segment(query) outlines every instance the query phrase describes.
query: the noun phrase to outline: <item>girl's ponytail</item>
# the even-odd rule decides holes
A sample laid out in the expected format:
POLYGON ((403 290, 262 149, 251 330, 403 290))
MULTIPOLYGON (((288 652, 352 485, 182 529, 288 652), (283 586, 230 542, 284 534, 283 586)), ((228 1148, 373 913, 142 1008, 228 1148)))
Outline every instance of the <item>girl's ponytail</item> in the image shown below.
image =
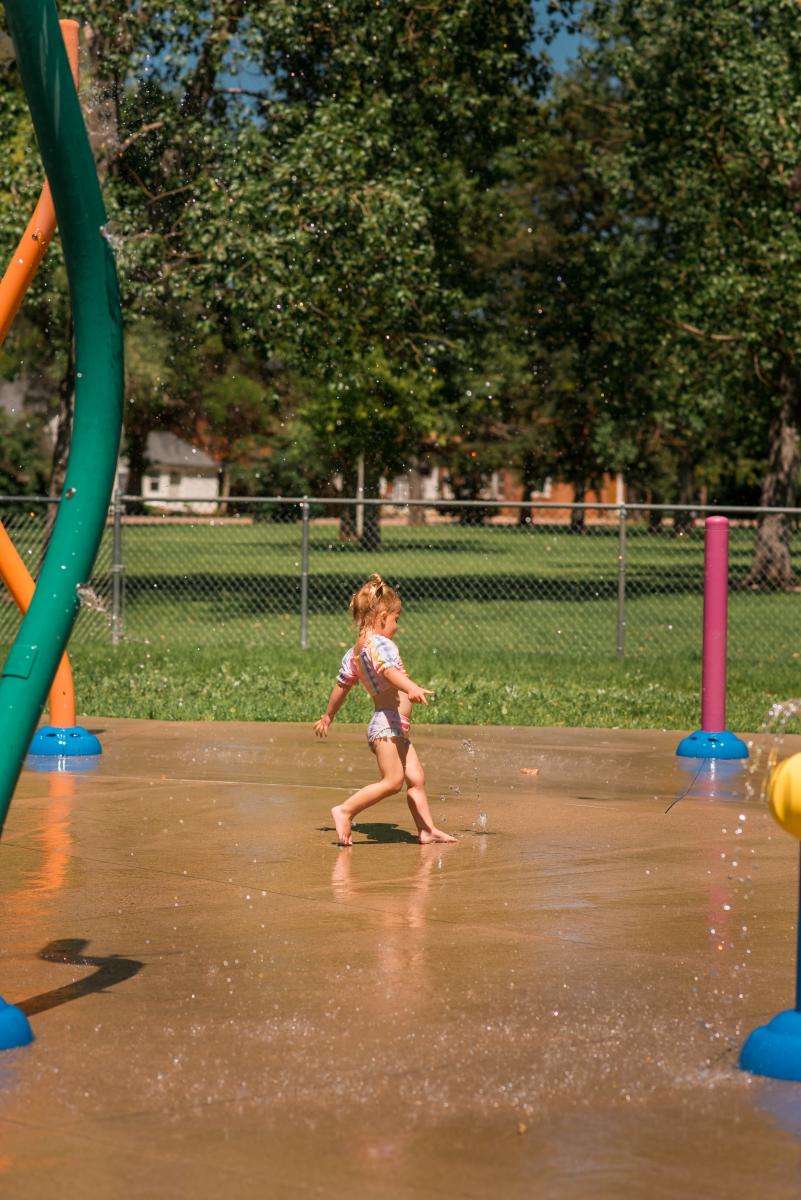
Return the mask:
POLYGON ((379 574, 375 573, 352 596, 349 607, 355 624, 361 629, 370 624, 379 611, 399 609, 401 601, 397 591, 384 581, 379 574))

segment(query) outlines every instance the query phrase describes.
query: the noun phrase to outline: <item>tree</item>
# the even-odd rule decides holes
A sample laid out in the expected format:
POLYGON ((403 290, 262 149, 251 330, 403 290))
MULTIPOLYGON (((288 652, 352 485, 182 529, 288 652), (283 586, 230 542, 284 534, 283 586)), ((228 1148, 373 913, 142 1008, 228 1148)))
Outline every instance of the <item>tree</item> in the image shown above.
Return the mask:
POLYGON ((475 247, 494 228, 503 176, 501 151, 514 140, 542 72, 531 51, 532 13, 527 0, 504 0, 489 7, 480 0, 435 1, 425 6, 413 3, 335 2, 324 11, 310 0, 273 6, 267 11, 262 66, 273 87, 258 105, 265 129, 251 128, 248 155, 263 155, 270 188, 255 174, 246 180, 239 223, 256 242, 255 268, 245 284, 265 300, 255 317, 259 339, 278 346, 296 371, 313 380, 318 402, 314 425, 327 434, 332 471, 353 472, 361 453, 372 494, 380 473, 410 463, 441 425, 452 426, 451 407, 460 390, 455 377, 478 362, 482 278, 475 268, 475 247), (258 223, 245 214, 261 211, 258 223), (434 395, 440 414, 430 412, 434 395))
MULTIPOLYGON (((607 470, 630 469, 637 457, 637 426, 631 411, 647 388, 647 369, 632 327, 620 327, 610 320, 608 299, 609 275, 605 245, 618 236, 616 213, 609 190, 592 166, 600 147, 612 147, 621 135, 608 113, 609 83, 585 70, 575 70, 558 81, 529 118, 529 129, 512 160, 505 208, 508 219, 506 237, 488 250, 483 263, 489 282, 490 321, 495 330, 493 362, 503 364, 500 408, 506 432, 506 457, 520 469, 525 496, 549 475, 570 482, 578 499, 599 486, 607 470)), ((583 529, 583 510, 575 509, 572 527, 583 529)))
POLYGON ((176 427, 180 420, 177 395, 184 378, 183 365, 176 363, 172 354, 169 332, 160 327, 153 318, 141 318, 125 332, 125 388, 124 429, 125 447, 128 463, 127 493, 134 496, 142 495, 143 477, 148 466, 147 443, 149 432, 158 427, 176 427))
MULTIPOLYGON (((86 83, 91 136, 111 215, 107 232, 117 251, 132 359, 125 424, 135 472, 149 421, 179 424, 190 415, 166 393, 168 378, 179 388, 210 336, 220 340, 220 363, 247 358, 275 365, 300 383, 303 427, 325 457, 329 474, 351 471, 362 454, 373 493, 379 473, 407 467, 433 441, 462 438, 466 381, 486 374, 486 277, 477 266, 479 250, 497 235, 508 172, 506 156, 544 79, 543 65, 532 49, 534 22, 530 0, 434 0, 429 4, 335 0, 323 9, 311 0, 221 0, 210 7, 145 0, 122 9, 108 0, 64 0, 61 13, 86 22, 86 83)), ((193 415, 231 448, 242 443, 241 427, 223 430, 230 389, 222 383, 195 389, 193 415)), ((64 298, 63 281, 49 267, 41 288, 64 298)), ((8 102, 26 125, 11 79, 8 102)), ((60 334, 60 358, 69 368, 68 335, 60 334)))
POLYGON ((46 487, 48 468, 47 452, 41 430, 37 423, 24 416, 14 416, 0 409, 0 493, 13 496, 30 495, 41 495, 46 487))
MULTIPOLYGON (((797 285, 801 263, 800 191, 797 146, 801 110, 801 26, 794 0, 714 0, 697 7, 674 0, 598 0, 587 7, 586 27, 596 44, 586 55, 589 65, 615 81, 614 114, 627 134, 621 152, 606 154, 598 165, 622 215, 647 211, 648 221, 629 221, 630 232, 617 265, 626 285, 622 308, 637 321, 668 332, 670 353, 681 357, 692 342, 706 361, 707 394, 742 423, 770 418, 767 461, 760 499, 764 506, 794 506, 799 477, 801 416, 801 288, 797 285)), ((752 586, 785 587, 793 583, 786 522, 776 515, 765 515, 760 524, 749 581, 752 586)))
MULTIPOLYGON (((29 409, 36 412, 40 427, 55 414, 57 418, 57 434, 49 480, 43 487, 51 495, 60 494, 66 457, 66 445, 71 419, 71 401, 74 384, 74 364, 71 351, 72 327, 66 296, 66 277, 60 246, 55 238, 22 311, 17 317, 5 345, 0 350, 0 372, 9 378, 26 377, 29 409)), ((3 161, 3 182, 0 186, 0 272, 4 270, 34 209, 44 178, 24 94, 17 75, 12 43, 6 35, 0 47, 0 125, 4 132, 3 161)), ((41 439, 37 439, 36 464, 31 478, 40 478, 41 439)), ((48 529, 54 520, 56 507, 48 507, 48 529)))
POLYGON ((241 483, 254 455, 258 461, 263 454, 265 437, 278 426, 279 396, 275 386, 275 369, 246 353, 231 351, 218 333, 206 338, 189 361, 184 363, 184 377, 175 380, 174 393, 182 411, 182 423, 188 437, 200 436, 220 465, 221 479, 222 512, 226 511, 234 474, 241 483))

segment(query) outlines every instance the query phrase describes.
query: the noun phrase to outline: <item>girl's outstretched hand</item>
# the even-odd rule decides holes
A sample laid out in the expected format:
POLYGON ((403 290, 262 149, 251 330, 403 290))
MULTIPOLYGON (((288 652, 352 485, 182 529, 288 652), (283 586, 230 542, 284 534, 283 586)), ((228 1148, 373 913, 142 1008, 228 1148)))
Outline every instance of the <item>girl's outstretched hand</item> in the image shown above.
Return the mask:
POLYGON ((412 703, 416 703, 427 704, 426 696, 434 695, 434 690, 426 689, 417 684, 410 681, 410 687, 407 694, 412 703))
POLYGON ((327 736, 331 722, 331 718, 327 715, 323 715, 314 726, 314 732, 317 737, 323 738, 327 736))

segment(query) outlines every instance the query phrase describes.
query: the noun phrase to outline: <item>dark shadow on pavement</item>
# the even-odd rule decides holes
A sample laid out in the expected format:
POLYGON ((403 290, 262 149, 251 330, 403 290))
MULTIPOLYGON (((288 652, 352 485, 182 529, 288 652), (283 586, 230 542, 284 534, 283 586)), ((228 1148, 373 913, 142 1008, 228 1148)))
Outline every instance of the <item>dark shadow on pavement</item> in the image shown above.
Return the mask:
POLYGON ((142 962, 113 955, 107 956, 89 956, 81 952, 89 943, 87 939, 68 938, 51 941, 39 952, 38 957, 49 962, 97 968, 93 974, 60 987, 19 1002, 17 1006, 29 1017, 93 993, 101 992, 136 975, 145 966, 142 962))
MULTIPOLYGON (((403 843, 419 845, 418 837, 392 823, 371 823, 355 822, 352 831, 356 840, 354 844, 376 844, 403 843)), ((336 832, 335 826, 323 826, 319 828, 321 832, 336 832)))
POLYGON ((369 844, 400 843, 408 843, 419 845, 418 838, 407 830, 403 829, 392 823, 372 823, 356 822, 353 831, 357 835, 363 835, 369 844))

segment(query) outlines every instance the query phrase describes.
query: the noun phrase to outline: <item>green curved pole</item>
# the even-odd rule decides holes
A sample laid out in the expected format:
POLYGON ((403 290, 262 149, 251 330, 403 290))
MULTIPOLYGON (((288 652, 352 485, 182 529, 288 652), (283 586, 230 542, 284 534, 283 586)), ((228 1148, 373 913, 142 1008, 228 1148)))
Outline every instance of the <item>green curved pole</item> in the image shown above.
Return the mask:
POLYGON ((66 56, 53 0, 5 0, 5 11, 46 174, 52 190, 66 265, 75 327, 76 383, 72 439, 64 489, 50 543, 40 572, 34 597, 5 663, 0 680, 0 832, 25 755, 78 611, 77 588, 89 580, 103 530, 114 478, 121 429, 123 384, 121 311, 113 254, 102 232, 107 219, 89 141, 66 56))

